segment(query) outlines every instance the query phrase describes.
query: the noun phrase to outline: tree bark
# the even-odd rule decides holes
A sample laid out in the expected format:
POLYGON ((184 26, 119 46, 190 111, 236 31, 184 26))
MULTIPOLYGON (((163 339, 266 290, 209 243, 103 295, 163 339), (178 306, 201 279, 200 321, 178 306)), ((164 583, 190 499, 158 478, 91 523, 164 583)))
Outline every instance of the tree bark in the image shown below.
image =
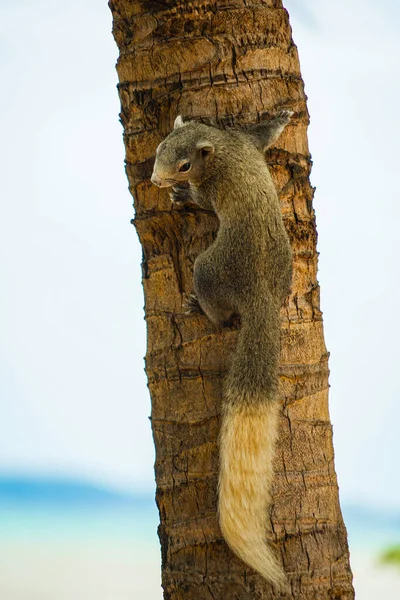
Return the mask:
POLYGON ((328 355, 324 341, 317 277, 316 231, 312 188, 309 181, 311 162, 307 141, 308 114, 296 47, 292 40, 288 16, 280 0, 194 0, 190 2, 140 0, 109 0, 113 16, 113 33, 121 53, 117 66, 126 152, 126 170, 135 208, 134 223, 143 248, 143 279, 148 338, 146 368, 152 401, 152 425, 156 450, 157 503, 160 515, 159 535, 162 548, 162 577, 165 600, 246 600, 257 598, 349 599, 354 597, 346 533, 339 505, 328 404, 328 355), (172 207, 167 193, 149 183, 156 147, 171 130, 175 116, 214 118, 223 126, 253 123, 280 109, 291 109, 295 113, 292 121, 266 157, 281 200, 282 214, 294 248, 293 294, 281 312, 282 334, 280 388, 282 407, 279 442, 276 451, 270 542, 281 556, 291 587, 291 595, 280 596, 261 578, 232 554, 222 539, 217 520, 218 437, 222 382, 238 332, 233 328, 218 331, 205 317, 185 314, 185 300, 192 290, 192 269, 195 257, 211 243, 218 226, 215 214, 192 206, 172 207))

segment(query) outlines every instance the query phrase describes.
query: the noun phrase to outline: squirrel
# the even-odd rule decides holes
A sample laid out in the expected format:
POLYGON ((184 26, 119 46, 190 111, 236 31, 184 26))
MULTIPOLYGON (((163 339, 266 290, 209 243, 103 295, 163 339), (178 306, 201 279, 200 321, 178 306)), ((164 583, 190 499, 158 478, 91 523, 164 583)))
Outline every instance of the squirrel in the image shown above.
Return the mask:
POLYGON ((252 126, 246 130, 226 130, 194 121, 184 122, 180 115, 175 119, 174 130, 158 145, 151 181, 159 187, 172 187, 170 195, 173 202, 194 202, 201 207, 215 211, 220 223, 215 241, 195 260, 193 273, 195 294, 189 301, 189 311, 203 313, 219 328, 236 316, 240 318, 240 329, 236 350, 223 386, 222 421, 219 443, 220 455, 218 514, 221 531, 227 543, 240 558, 278 588, 286 588, 286 577, 280 564, 265 541, 270 491, 273 474, 273 456, 277 430, 279 404, 277 400, 280 345, 280 308, 290 292, 292 273, 292 249, 282 218, 278 196, 265 160, 264 152, 277 138, 290 120, 293 111, 280 111, 268 123, 252 126))

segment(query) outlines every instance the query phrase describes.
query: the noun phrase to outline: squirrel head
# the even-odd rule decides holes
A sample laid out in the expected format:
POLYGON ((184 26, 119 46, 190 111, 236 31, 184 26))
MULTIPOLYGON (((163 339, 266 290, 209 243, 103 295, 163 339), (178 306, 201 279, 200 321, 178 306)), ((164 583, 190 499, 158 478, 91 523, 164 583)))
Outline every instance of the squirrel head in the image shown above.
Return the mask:
POLYGON ((174 129, 157 148, 155 161, 151 181, 159 187, 168 187, 190 182, 199 182, 203 180, 207 164, 212 160, 215 149, 214 145, 208 138, 209 127, 203 124, 195 122, 183 122, 182 116, 175 118, 174 129))

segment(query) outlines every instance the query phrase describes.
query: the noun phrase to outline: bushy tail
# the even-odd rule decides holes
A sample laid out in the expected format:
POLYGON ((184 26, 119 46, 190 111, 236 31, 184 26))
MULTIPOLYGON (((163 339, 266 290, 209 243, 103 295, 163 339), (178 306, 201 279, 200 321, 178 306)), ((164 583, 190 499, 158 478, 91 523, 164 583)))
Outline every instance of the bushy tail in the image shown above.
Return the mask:
MULTIPOLYGON (((271 483, 273 476, 272 462, 277 431, 278 409, 275 385, 270 384, 277 374, 266 373, 264 381, 268 382, 267 389, 254 389, 254 382, 248 381, 243 369, 243 361, 248 361, 251 355, 256 355, 252 365, 257 369, 277 369, 279 349, 279 337, 273 336, 270 340, 271 330, 267 331, 257 323, 257 334, 259 345, 255 344, 255 331, 251 315, 249 320, 242 321, 242 328, 231 370, 227 378, 225 389, 224 408, 220 438, 219 517, 221 530, 225 539, 233 551, 246 563, 279 588, 285 588, 287 580, 281 567, 265 540, 271 483), (252 353, 245 355, 251 349, 245 347, 251 343, 252 353), (240 363, 242 368, 238 371, 240 363)), ((275 318, 279 329, 279 313, 275 318)))

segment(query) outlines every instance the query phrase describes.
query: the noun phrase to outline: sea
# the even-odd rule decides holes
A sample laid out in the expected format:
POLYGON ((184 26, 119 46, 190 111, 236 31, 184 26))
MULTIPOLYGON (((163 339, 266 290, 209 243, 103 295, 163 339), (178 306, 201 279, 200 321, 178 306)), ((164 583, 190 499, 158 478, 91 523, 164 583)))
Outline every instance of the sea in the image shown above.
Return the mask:
MULTIPOLYGON (((154 496, 121 492, 74 480, 7 477, 0 478, 0 600, 163 600, 160 573, 160 550, 157 534, 158 516, 154 496)), ((382 551, 393 544, 400 544, 400 512, 374 509, 362 506, 344 504, 342 508, 348 531, 357 600, 375 600, 379 597, 388 600, 400 600, 400 567, 382 565, 380 558, 382 551)))

